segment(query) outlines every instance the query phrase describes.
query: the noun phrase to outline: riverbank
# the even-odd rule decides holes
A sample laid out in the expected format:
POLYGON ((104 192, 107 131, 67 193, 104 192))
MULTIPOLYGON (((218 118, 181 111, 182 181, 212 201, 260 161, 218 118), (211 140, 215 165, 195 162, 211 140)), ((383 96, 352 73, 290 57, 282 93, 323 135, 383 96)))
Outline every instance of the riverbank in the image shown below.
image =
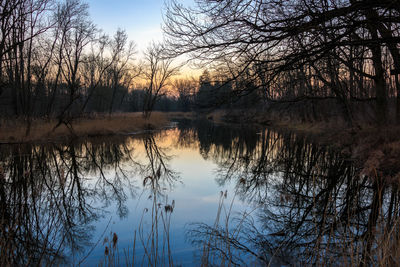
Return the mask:
POLYGON ((62 124, 58 127, 54 128, 57 124, 57 120, 36 119, 32 121, 31 129, 29 135, 26 135, 26 123, 22 119, 4 120, 0 122, 0 143, 17 143, 61 141, 76 137, 88 137, 114 135, 124 135, 151 129, 161 129, 170 125, 171 121, 177 118, 189 118, 193 115, 191 113, 171 112, 153 112, 149 119, 143 118, 142 113, 138 112, 136 113, 119 113, 110 115, 102 114, 97 114, 76 119, 72 122, 71 129, 62 124))
POLYGON ((72 128, 67 128, 64 124, 54 129, 57 122, 53 120, 36 119, 32 123, 30 134, 26 137, 26 123, 22 120, 9 120, 0 122, 0 143, 52 142, 68 140, 72 138, 79 138, 115 135, 124 135, 151 130, 161 129, 170 126, 171 122, 180 119, 206 119, 218 123, 230 123, 247 125, 251 124, 283 131, 290 131, 308 135, 321 144, 329 146, 341 152, 345 158, 356 162, 360 169, 360 173, 372 176, 386 177, 388 181, 400 183, 400 126, 396 125, 389 125, 381 127, 366 123, 351 127, 347 126, 340 118, 322 122, 303 122, 289 119, 285 117, 271 116, 255 111, 251 112, 229 111, 216 111, 209 113, 197 114, 186 112, 153 112, 149 119, 144 119, 141 113, 122 113, 109 115, 103 114, 98 114, 77 119, 73 121, 72 128))
POLYGON ((365 122, 359 122, 350 127, 339 117, 324 121, 304 122, 283 117, 275 116, 254 110, 252 111, 219 111, 206 114, 205 117, 216 122, 241 124, 246 125, 252 124, 267 127, 281 131, 289 131, 309 136, 322 145, 328 146, 342 153, 343 157, 349 160, 354 161, 359 170, 360 175, 366 175, 370 177, 377 177, 384 178, 385 182, 400 186, 400 125, 391 124, 383 126, 365 122))

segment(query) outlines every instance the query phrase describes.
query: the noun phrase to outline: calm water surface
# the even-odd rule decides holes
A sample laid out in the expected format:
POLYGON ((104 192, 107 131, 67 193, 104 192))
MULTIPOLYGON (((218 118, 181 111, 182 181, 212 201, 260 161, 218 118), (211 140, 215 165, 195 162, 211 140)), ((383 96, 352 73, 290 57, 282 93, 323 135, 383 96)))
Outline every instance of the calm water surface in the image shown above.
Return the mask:
POLYGON ((0 162, 1 234, 2 263, 61 265, 103 266, 108 265, 198 266, 204 263, 211 265, 268 265, 311 265, 319 262, 337 264, 337 257, 343 258, 350 257, 365 258, 374 251, 376 230, 380 225, 393 223, 399 209, 398 191, 391 187, 383 186, 360 174, 354 164, 340 154, 305 137, 286 132, 282 133, 267 129, 220 125, 204 122, 181 122, 177 126, 158 132, 121 137, 93 139, 60 144, 1 146, 0 162))

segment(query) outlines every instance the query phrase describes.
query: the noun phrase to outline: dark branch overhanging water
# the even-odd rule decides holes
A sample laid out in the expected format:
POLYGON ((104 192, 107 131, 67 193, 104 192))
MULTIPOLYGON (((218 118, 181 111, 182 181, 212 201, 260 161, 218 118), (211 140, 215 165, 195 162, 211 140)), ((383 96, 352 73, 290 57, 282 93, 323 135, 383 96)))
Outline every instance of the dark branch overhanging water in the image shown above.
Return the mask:
POLYGON ((1 236, 1 264, 30 265, 40 263, 45 265, 64 264, 96 265, 100 264, 123 265, 127 262, 139 265, 190 265, 194 264, 225 265, 284 264, 369 265, 382 258, 394 263, 397 258, 399 194, 396 185, 385 183, 378 177, 360 176, 360 170, 350 161, 334 150, 316 143, 310 137, 267 129, 220 125, 203 122, 181 123, 176 128, 139 136, 91 139, 61 144, 1 146, 0 160, 1 236))

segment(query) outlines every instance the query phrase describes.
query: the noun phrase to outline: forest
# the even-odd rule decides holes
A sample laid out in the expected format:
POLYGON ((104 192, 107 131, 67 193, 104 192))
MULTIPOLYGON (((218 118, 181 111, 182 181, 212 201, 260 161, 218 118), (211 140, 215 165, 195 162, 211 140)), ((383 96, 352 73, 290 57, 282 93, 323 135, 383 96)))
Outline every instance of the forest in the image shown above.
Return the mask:
POLYGON ((7 266, 124 266, 345 266, 400 266, 400 80, 400 0, 161 0, 157 1, 43 0, 0 0, 0 266, 7 266), (123 23, 110 32, 107 22, 118 20, 113 12, 124 19, 140 21, 139 25, 123 23), (151 11, 160 8, 159 40, 150 22, 158 20, 151 11), (143 36, 130 33, 135 25, 152 38, 147 42, 143 36), (93 10, 105 12, 100 19, 93 10))
POLYGON ((210 64, 223 71, 228 80, 236 81, 233 92, 235 96, 257 91, 260 98, 269 103, 284 102, 300 107, 300 112, 305 119, 320 120, 329 114, 324 106, 335 110, 350 124, 364 119, 379 124, 385 124, 400 119, 400 89, 398 77, 400 67, 399 36, 399 1, 351 1, 319 1, 313 0, 291 1, 265 1, 233 0, 231 1, 200 1, 197 9, 184 8, 174 0, 168 9, 165 29, 172 54, 191 53, 193 57, 210 64))
POLYGON ((95 112, 104 113, 142 111, 147 117, 153 109, 165 111, 201 111, 213 109, 248 109, 277 110, 305 121, 320 121, 340 117, 349 125, 365 122, 380 125, 395 123, 400 120, 400 86, 398 76, 400 72, 399 27, 400 2, 393 0, 382 1, 362 0, 338 1, 301 0, 297 1, 255 0, 197 1, 195 6, 187 7, 174 0, 165 3, 163 32, 165 36, 163 43, 151 43, 140 56, 125 30, 118 29, 113 36, 108 36, 92 22, 88 12, 88 4, 78 0, 55 1, 49 0, 2 0, 0 6, 1 15, 0 68, 0 114, 2 118, 23 118, 28 124, 35 117, 57 118, 58 124, 69 124, 74 118, 95 112), (183 65, 175 58, 185 55, 190 62, 203 69, 201 77, 177 76, 183 65))

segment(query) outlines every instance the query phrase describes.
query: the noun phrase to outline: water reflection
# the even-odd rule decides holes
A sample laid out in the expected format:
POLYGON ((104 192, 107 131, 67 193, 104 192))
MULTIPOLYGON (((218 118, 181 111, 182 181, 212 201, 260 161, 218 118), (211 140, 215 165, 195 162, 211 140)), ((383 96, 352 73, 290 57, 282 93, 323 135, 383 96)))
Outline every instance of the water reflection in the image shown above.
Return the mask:
POLYGON ((253 256, 258 264, 325 265, 370 265, 378 262, 393 265, 399 258, 398 250, 399 240, 398 230, 399 194, 397 185, 385 183, 384 178, 362 176, 354 165, 332 149, 317 144, 303 136, 267 130, 259 131, 255 142, 249 142, 249 137, 235 136, 225 129, 211 126, 208 131, 226 133, 232 143, 228 145, 226 139, 220 139, 218 133, 207 139, 199 137, 205 132, 204 128, 198 131, 200 147, 207 147, 204 157, 210 157, 218 163, 218 184, 234 182, 236 186, 236 193, 244 200, 258 207, 258 216, 240 216, 236 219, 241 223, 229 229, 223 224, 213 225, 197 224, 189 233, 194 243, 210 246, 210 238, 216 239, 218 245, 211 247, 214 254, 202 260, 205 265, 213 264, 222 265, 229 263, 246 264, 243 254, 253 256), (235 255, 231 250, 237 251, 235 255))
MULTIPOLYGON (((41 263, 52 265, 66 262, 66 255, 77 252, 90 244, 91 236, 93 231, 92 222, 102 216, 103 208, 115 202, 119 216, 125 216, 128 210, 124 204, 128 193, 134 194, 135 188, 129 176, 134 168, 124 169, 124 165, 132 155, 134 149, 126 146, 125 140, 113 140, 113 144, 106 140, 93 140, 89 142, 76 142, 67 144, 3 146, 0 157, 1 164, 0 176, 1 230, 1 265, 35 265, 41 263)), ((135 162, 130 160, 131 166, 135 162)))
MULTIPOLYGON (((214 224, 199 222, 190 226, 187 237, 200 251, 194 260, 204 265, 263 265, 267 264, 314 265, 370 265, 380 261, 390 265, 398 258, 399 196, 397 185, 388 183, 379 177, 360 176, 358 168, 338 152, 316 143, 308 137, 274 130, 213 124, 207 121, 179 123, 178 128, 141 136, 84 140, 63 144, 0 146, 0 198, 1 226, 0 255, 1 265, 19 265, 85 263, 88 251, 96 246, 94 239, 96 222, 102 219, 111 205, 119 218, 127 218, 135 210, 128 204, 131 199, 148 199, 148 205, 140 213, 134 238, 131 244, 131 250, 119 246, 120 251, 131 251, 127 259, 118 258, 117 239, 111 234, 110 239, 99 245, 104 263, 115 266, 124 262, 135 264, 171 266, 175 263, 171 219, 174 215, 176 193, 173 189, 182 183, 190 187, 191 177, 181 177, 173 162, 174 154, 180 163, 185 164, 190 158, 178 157, 186 150, 200 154, 203 160, 215 163, 214 176, 203 178, 215 181, 215 192, 230 184, 234 190, 222 193, 219 203, 216 198, 217 215, 214 224), (234 201, 226 200, 226 194, 235 194, 249 209, 237 216, 234 201), (140 258, 135 257, 135 247, 144 250, 140 258)), ((191 205, 197 205, 197 196, 193 196, 191 205)), ((188 217, 184 223, 192 222, 188 217)))
MULTIPOLYGON (((176 203, 173 199, 171 203, 168 202, 167 187, 172 186, 178 179, 178 175, 169 166, 168 162, 171 158, 167 151, 168 148, 164 148, 158 145, 153 135, 148 135, 142 138, 146 154, 146 162, 149 164, 144 165, 143 171, 143 187, 149 194, 148 198, 152 200, 150 210, 146 208, 144 213, 150 213, 151 217, 150 222, 150 226, 146 230, 143 222, 144 214, 142 216, 138 231, 138 238, 144 250, 144 255, 140 265, 151 266, 173 266, 173 262, 170 241, 170 234, 171 216, 176 203)), ((130 264, 135 265, 134 260, 130 264)))

